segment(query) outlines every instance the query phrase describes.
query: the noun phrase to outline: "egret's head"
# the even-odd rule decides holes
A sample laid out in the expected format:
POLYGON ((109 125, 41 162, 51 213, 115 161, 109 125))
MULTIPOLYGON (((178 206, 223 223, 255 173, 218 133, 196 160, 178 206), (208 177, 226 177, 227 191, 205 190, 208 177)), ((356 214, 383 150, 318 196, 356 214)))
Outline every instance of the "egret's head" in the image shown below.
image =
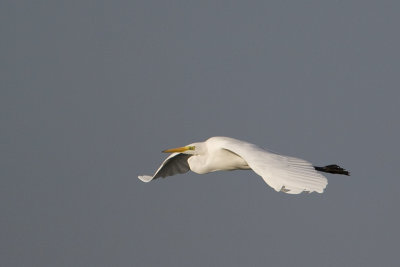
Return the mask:
POLYGON ((169 149, 162 151, 164 153, 181 153, 194 155, 195 154, 200 154, 202 150, 202 146, 203 147, 201 143, 195 143, 182 147, 181 147, 169 149))

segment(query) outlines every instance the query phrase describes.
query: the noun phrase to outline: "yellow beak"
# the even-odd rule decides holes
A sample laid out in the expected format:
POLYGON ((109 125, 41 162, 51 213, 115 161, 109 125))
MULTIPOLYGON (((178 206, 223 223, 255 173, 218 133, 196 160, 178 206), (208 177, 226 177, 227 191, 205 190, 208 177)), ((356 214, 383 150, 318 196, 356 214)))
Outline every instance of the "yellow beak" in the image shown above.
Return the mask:
POLYGON ((162 151, 164 153, 175 153, 175 152, 179 153, 184 152, 191 149, 191 147, 189 146, 184 146, 186 147, 181 147, 169 149, 162 151))

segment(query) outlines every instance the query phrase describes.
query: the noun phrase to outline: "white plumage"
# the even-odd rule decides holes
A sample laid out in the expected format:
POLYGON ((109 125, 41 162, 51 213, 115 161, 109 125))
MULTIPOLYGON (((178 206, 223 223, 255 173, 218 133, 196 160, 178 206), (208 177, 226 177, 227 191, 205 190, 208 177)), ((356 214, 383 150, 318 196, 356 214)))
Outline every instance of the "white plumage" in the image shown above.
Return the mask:
POLYGON ((190 170, 199 174, 225 170, 247 169, 251 169, 263 178, 266 183, 277 191, 293 194, 298 194, 302 192, 315 192, 322 193, 327 185, 327 178, 318 172, 312 164, 304 160, 298 158, 285 156, 270 152, 250 143, 227 137, 212 137, 204 142, 194 143, 187 146, 163 151, 164 152, 173 152, 160 166, 153 176, 143 175, 138 178, 144 182, 148 182, 159 177, 165 177, 186 172, 190 170))

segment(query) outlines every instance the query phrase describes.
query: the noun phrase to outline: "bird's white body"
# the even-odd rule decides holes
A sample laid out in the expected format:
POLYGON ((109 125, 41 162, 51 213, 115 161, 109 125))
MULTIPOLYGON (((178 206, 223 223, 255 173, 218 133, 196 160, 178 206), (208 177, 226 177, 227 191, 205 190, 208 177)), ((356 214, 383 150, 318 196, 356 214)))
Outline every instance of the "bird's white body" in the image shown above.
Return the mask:
POLYGON ((242 170, 251 169, 263 178, 265 182, 277 191, 294 194, 305 192, 317 192, 322 193, 327 184, 327 180, 325 176, 316 171, 311 163, 301 159, 276 154, 265 150, 253 144, 228 137, 212 137, 204 142, 194 143, 184 147, 165 151, 166 152, 174 152, 162 164, 153 176, 138 176, 142 181, 147 182, 160 177, 164 177, 187 172, 189 169, 196 173, 201 174, 217 171, 244 169, 242 170))
POLYGON ((218 142, 211 142, 216 140, 214 139, 209 140, 211 141, 205 143, 207 153, 203 155, 204 154, 188 157, 188 163, 192 171, 199 174, 203 174, 216 171, 222 171, 242 169, 250 169, 246 161, 241 157, 235 154, 230 151, 218 146, 218 142))

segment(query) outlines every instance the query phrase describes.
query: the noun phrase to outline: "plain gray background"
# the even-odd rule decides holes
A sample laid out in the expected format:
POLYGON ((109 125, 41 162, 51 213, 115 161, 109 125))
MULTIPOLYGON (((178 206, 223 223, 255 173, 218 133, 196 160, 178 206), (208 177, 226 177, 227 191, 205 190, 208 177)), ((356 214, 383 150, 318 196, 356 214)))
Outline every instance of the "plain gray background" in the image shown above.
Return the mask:
POLYGON ((400 5, 398 1, 79 1, 27 1, 1 2, 1 107, 0 266, 397 266, 399 250, 399 149, 400 5), (192 173, 161 179, 145 184, 137 179, 138 174, 153 174, 165 156, 161 150, 203 140, 218 135, 235 137, 284 154, 304 158, 318 165, 336 163, 350 170, 352 177, 328 175, 329 183, 324 194, 289 195, 276 192, 252 171, 221 172, 199 175, 192 173))

